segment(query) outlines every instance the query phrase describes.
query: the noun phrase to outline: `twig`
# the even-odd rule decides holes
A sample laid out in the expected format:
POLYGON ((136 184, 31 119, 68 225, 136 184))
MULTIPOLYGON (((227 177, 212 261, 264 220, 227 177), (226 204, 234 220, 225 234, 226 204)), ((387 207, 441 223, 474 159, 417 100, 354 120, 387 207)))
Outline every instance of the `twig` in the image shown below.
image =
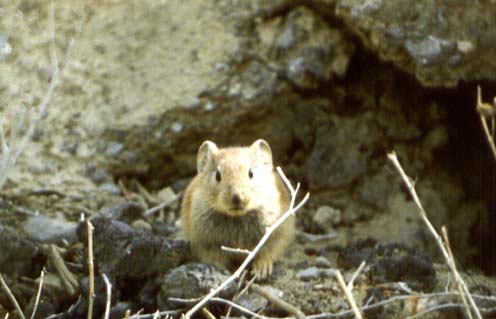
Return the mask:
MULTIPOLYGON (((231 307, 240 311, 246 314, 254 317, 260 319, 266 319, 271 318, 256 313, 232 301, 223 298, 217 297, 213 297, 208 300, 208 301, 222 303, 231 306, 231 307)), ((168 300, 180 303, 190 304, 198 301, 196 299, 192 299, 174 298, 170 297, 172 298, 168 298, 168 300)))
POLYGON ((146 217, 171 205, 178 200, 179 196, 175 196, 175 197, 168 200, 154 207, 147 209, 142 215, 146 217))
POLYGON ((112 286, 106 274, 102 273, 102 277, 105 283, 106 287, 106 293, 107 297, 105 311, 104 315, 104 319, 109 319, 110 310, 111 302, 111 292, 112 286))
MULTIPOLYGON (((409 190, 410 193, 414 201, 418 208, 418 210, 422 219, 431 233, 440 249, 442 254, 455 278, 458 283, 463 287, 463 291, 467 297, 472 308, 476 315, 477 319, 482 319, 482 316, 474 301, 466 284, 463 279, 459 274, 455 266, 454 261, 450 257, 448 250, 443 243, 441 238, 429 220, 425 211, 422 205, 414 187, 410 179, 406 174, 403 169, 394 151, 388 154, 388 157, 395 166, 409 190)), ((470 313, 470 308, 466 310, 470 313)))
POLYGON ((87 225, 88 247, 88 257, 89 279, 89 288, 88 305, 88 309, 87 318, 92 319, 93 306, 94 298, 94 275, 93 252, 93 227, 90 221, 91 220, 87 220, 87 225))
POLYGON ((335 274, 338 281, 342 289, 349 304, 351 309, 352 309, 356 319, 361 319, 363 318, 357 306, 351 291, 346 284, 342 275, 340 271, 336 270, 335 274))
POLYGON ((41 295, 43 285, 44 277, 44 272, 42 269, 40 276, 40 280, 36 297, 32 313, 30 319, 33 319, 36 313, 39 303, 41 295))
POLYGON ((366 262, 364 259, 352 276, 349 282, 348 281, 347 289, 350 291, 352 291, 354 283, 354 282, 359 275, 362 271, 366 264, 366 262))
POLYGON ((301 310, 278 297, 274 295, 262 287, 256 284, 251 285, 251 290, 256 293, 267 299, 270 303, 281 309, 294 316, 298 319, 302 319, 306 318, 304 313, 301 310))
MULTIPOLYGON (((452 253, 446 228, 447 227, 443 226, 441 228, 441 232, 444 240, 444 244, 446 248, 449 255, 449 261, 453 263, 452 267, 455 269, 456 273, 460 276, 456 268, 454 257, 452 253)), ((457 285, 460 295, 462 302, 465 307, 466 312, 469 318, 470 319, 474 318, 473 317, 471 311, 464 294, 463 287, 459 281, 457 281, 457 285)), ((455 279, 459 278, 456 276, 455 275, 455 279)))
MULTIPOLYGON (((167 316, 176 315, 182 312, 185 309, 175 309, 177 310, 173 310, 161 311, 157 313, 161 316, 167 316)), ((128 317, 130 319, 149 319, 154 317, 155 313, 151 314, 141 314, 137 313, 128 317)))
POLYGON ((0 275, 0 283, 4 291, 7 295, 11 301, 19 315, 22 319, 25 319, 25 316, 16 299, 12 292, 6 283, 1 273, 0 275))
POLYGON ((246 255, 250 254, 251 251, 246 249, 236 248, 227 247, 222 245, 221 248, 221 250, 232 253, 239 254, 246 254, 246 255))
MULTIPOLYGON (((477 104, 476 108, 479 114, 480 120, 488 142, 492 152, 494 159, 496 159, 496 147, 493 140, 492 135, 489 129, 486 121, 486 117, 484 113, 484 110, 488 108, 484 106, 487 105, 483 103, 482 100, 481 93, 481 89, 479 85, 477 88, 477 104)), ((490 107, 489 108, 493 110, 493 112, 491 113, 494 113, 494 109, 495 108, 490 107)), ((491 114, 491 118, 494 118, 494 114, 491 114)))
POLYGON ((74 296, 79 289, 79 285, 77 279, 74 274, 71 273, 65 264, 65 263, 58 250, 56 245, 52 244, 49 247, 49 252, 50 260, 60 277, 67 291, 70 296, 74 296))
POLYGON ((275 230, 288 218, 292 215, 306 203, 309 197, 309 193, 307 193, 303 199, 296 206, 294 206, 298 190, 299 190, 300 184, 298 183, 295 190, 293 187, 280 168, 281 167, 277 167, 278 172, 288 188, 291 194, 291 202, 288 210, 272 225, 266 228, 266 232, 254 249, 247 256, 243 262, 235 272, 215 289, 214 289, 209 293, 191 309, 185 314, 185 319, 190 319, 193 314, 204 306, 207 301, 216 295, 228 285, 239 277, 256 255, 275 230))
POLYGON ((202 308, 202 313, 209 319, 216 319, 214 315, 205 307, 202 308))

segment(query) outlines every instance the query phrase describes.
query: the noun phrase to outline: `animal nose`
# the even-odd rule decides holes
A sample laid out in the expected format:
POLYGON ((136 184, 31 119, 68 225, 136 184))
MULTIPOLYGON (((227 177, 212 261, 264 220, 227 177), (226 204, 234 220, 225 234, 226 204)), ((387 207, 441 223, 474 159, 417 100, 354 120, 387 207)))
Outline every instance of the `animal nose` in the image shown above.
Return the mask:
POLYGON ((234 207, 240 207, 242 202, 242 199, 240 195, 238 194, 233 194, 231 198, 232 203, 234 207))

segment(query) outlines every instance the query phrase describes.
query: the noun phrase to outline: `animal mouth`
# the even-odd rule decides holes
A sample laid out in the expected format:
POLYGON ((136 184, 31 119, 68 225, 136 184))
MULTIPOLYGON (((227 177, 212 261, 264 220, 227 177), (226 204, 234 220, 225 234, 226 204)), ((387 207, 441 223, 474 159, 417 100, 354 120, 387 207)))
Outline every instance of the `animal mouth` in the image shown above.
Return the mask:
POLYGON ((239 207, 230 207, 228 211, 229 214, 235 216, 240 216, 245 214, 246 212, 243 208, 239 207))

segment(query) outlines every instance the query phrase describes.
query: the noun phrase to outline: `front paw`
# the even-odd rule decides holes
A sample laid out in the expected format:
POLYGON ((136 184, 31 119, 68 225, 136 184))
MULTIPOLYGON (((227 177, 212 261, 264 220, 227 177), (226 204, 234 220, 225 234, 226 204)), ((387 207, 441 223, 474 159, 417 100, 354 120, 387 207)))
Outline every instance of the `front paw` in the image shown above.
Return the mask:
POLYGON ((266 256, 258 256, 253 263, 252 268, 252 273, 260 279, 265 279, 269 276, 271 275, 273 268, 273 263, 274 263, 273 259, 266 256))

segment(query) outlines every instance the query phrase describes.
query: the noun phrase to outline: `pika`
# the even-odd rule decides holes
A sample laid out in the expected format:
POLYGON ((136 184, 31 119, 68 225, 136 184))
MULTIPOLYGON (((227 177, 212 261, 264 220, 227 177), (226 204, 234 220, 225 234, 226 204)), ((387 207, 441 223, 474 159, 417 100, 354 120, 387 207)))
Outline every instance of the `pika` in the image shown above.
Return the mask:
MULTIPOLYGON (((181 210, 181 223, 185 237, 190 241, 193 252, 201 261, 213 264, 221 268, 233 270, 247 255, 223 251, 220 246, 252 250, 264 235, 267 227, 273 224, 289 208, 290 194, 281 178, 274 170, 271 148, 265 140, 259 139, 249 146, 218 148, 216 144, 210 141, 203 142, 199 148, 197 156, 197 174, 185 190, 181 210)), ((294 238, 295 217, 291 216, 277 228, 258 253, 251 266, 254 274, 261 278, 265 278, 272 273, 273 265, 276 260, 284 251, 294 238)))

